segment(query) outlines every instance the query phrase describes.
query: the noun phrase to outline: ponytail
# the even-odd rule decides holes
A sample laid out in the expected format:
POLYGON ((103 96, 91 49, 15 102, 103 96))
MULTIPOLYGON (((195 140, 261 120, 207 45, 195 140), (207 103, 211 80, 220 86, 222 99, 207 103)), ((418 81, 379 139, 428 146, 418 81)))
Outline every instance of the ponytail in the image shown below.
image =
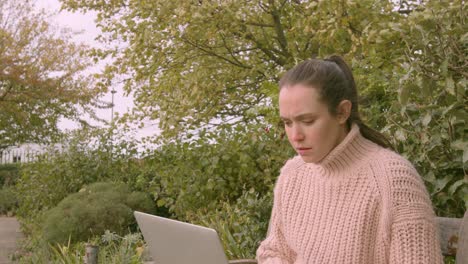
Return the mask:
POLYGON ((352 72, 350 68, 341 56, 333 55, 328 58, 324 60, 329 61, 334 63, 340 68, 344 75, 349 85, 348 86, 349 92, 351 101, 353 106, 352 107, 350 116, 348 119, 348 125, 349 127, 354 123, 358 125, 360 129, 361 134, 367 139, 385 148, 394 149, 391 143, 387 137, 378 131, 371 128, 364 123, 361 118, 359 113, 358 104, 358 95, 355 81, 352 72))
POLYGON ((360 132, 363 136, 365 138, 385 148, 392 149, 390 150, 395 150, 393 146, 386 136, 380 132, 376 130, 371 128, 364 123, 359 119, 360 120, 355 120, 354 123, 355 123, 359 126, 360 132))

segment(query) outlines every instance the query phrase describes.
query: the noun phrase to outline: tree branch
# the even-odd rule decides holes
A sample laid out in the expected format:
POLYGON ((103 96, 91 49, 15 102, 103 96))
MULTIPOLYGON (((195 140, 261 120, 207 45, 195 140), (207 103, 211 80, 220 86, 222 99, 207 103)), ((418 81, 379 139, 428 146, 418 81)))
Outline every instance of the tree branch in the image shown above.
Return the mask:
MULTIPOLYGON (((223 33, 220 34, 220 35, 223 42, 224 46, 229 53, 233 59, 234 60, 240 65, 245 65, 240 61, 238 60, 233 51, 229 46, 226 41, 226 39, 223 33)), ((249 68, 246 66, 244 66, 244 68, 249 68)))
POLYGON ((280 11, 275 7, 274 6, 274 0, 270 0, 270 4, 273 6, 273 10, 269 13, 272 15, 275 27, 274 26, 277 37, 277 39, 281 47, 282 51, 283 54, 288 57, 292 57, 289 51, 288 50, 288 44, 287 39, 284 33, 284 29, 282 24, 281 21, 280 11))
POLYGON ((0 85, 2 85, 2 88, 5 87, 5 90, 2 89, 3 92, 1 94, 0 92, 0 101, 5 101, 6 96, 11 92, 13 85, 11 85, 11 83, 7 82, 9 83, 5 85, 5 81, 0 80, 0 85))
MULTIPOLYGON (((276 63, 281 66, 284 66, 286 62, 282 59, 279 57, 275 56, 268 47, 266 47, 260 42, 255 38, 253 34, 249 32, 245 34, 245 38, 248 40, 252 41, 256 46, 259 49, 268 56, 268 58, 275 62, 276 63)), ((237 34, 239 36, 240 34, 238 33, 234 33, 237 34)))
POLYGON ((194 42, 183 36, 181 39, 185 42, 193 47, 198 49, 203 52, 211 56, 212 56, 216 57, 233 65, 243 68, 247 69, 251 69, 251 67, 230 59, 218 54, 211 50, 208 49, 211 47, 205 48, 207 47, 203 47, 194 42))

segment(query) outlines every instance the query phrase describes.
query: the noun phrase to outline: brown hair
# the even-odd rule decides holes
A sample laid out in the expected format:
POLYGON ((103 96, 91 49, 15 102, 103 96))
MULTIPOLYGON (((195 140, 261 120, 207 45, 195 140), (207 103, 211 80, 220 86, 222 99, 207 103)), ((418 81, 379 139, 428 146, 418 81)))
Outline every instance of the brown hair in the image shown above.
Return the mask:
POLYGON ((300 84, 312 87, 319 89, 320 97, 328 106, 329 112, 333 115, 337 115, 337 108, 340 102, 344 100, 349 100, 352 104, 351 112, 347 121, 348 129, 354 123, 358 125, 363 136, 369 140, 385 148, 393 148, 388 139, 382 134, 364 124, 360 116, 358 108, 358 95, 355 81, 350 68, 340 56, 335 55, 323 60, 315 59, 307 60, 299 64, 287 72, 280 80, 279 85, 280 89, 289 86, 300 84))

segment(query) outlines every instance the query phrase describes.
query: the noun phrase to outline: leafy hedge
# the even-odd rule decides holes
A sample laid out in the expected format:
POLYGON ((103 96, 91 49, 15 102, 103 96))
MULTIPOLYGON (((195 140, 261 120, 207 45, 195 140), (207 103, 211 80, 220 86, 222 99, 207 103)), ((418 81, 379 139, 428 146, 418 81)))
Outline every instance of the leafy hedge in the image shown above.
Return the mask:
POLYGON ((19 177, 19 165, 17 164, 0 164, 0 187, 5 186, 10 186, 15 185, 19 177))
POLYGON ((13 189, 12 187, 2 187, 4 188, 0 188, 0 216, 3 215, 10 213, 13 213, 16 209, 18 205, 18 202, 17 195, 13 189))
POLYGON ((107 230, 123 235, 132 230, 136 232, 135 220, 132 212, 136 210, 154 214, 156 213, 154 203, 149 195, 141 192, 131 192, 126 185, 113 183, 99 182, 84 187, 77 193, 72 194, 68 196, 55 207, 48 211, 43 227, 43 234, 46 241, 52 244, 58 243, 65 244, 69 241, 73 242, 80 241, 86 241, 97 235, 102 235, 107 230))
POLYGON ((188 215, 199 210, 216 210, 225 202, 233 205, 246 191, 252 190, 261 196, 265 195, 270 192, 281 167, 288 158, 293 156, 292 150, 277 131, 256 127, 231 127, 219 133, 210 133, 202 134, 199 139, 191 142, 173 143, 166 144, 153 154, 144 160, 146 166, 154 168, 155 174, 149 180, 147 189, 153 192, 159 206, 165 206, 179 219, 188 219, 188 215))
POLYGON ((108 130, 93 130, 89 131, 83 130, 69 135, 69 140, 65 145, 66 151, 54 153, 50 153, 46 156, 33 163, 26 163, 21 167, 20 176, 16 185, 16 190, 21 193, 18 214, 21 218, 31 220, 37 217, 43 212, 54 207, 62 200, 70 194, 78 192, 85 185, 102 181, 122 182, 133 186, 133 180, 139 171, 137 161, 134 157, 136 146, 130 141, 124 141, 120 144, 113 144, 111 153, 108 130))
POLYGON ((265 195, 261 196, 252 189, 244 193, 235 203, 231 204, 224 202, 216 211, 210 211, 202 210, 196 213, 191 217, 190 221, 201 225, 210 227, 217 230, 226 252, 227 258, 232 259, 255 258, 255 253, 260 243, 266 236, 273 201, 272 191, 265 195))
POLYGON ((20 204, 19 215, 31 238, 33 250, 39 247, 42 235, 47 241, 65 243, 71 234, 72 241, 86 241, 93 234, 97 235, 105 229, 103 226, 115 226, 114 231, 124 231, 116 227, 121 225, 112 221, 117 218, 125 221, 128 210, 121 206, 101 208, 112 202, 113 193, 86 199, 84 192, 79 192, 83 185, 99 181, 123 183, 132 191, 143 191, 153 196, 152 205, 157 207, 157 214, 211 226, 218 230, 228 251, 235 258, 239 256, 251 257, 258 243, 265 235, 271 207, 271 191, 280 168, 287 158, 292 156, 292 151, 279 130, 256 127, 239 127, 228 129, 218 134, 212 132, 190 143, 185 142, 166 144, 146 157, 136 158, 128 151, 118 151, 131 149, 132 143, 124 140, 114 145, 114 155, 109 158, 107 141, 97 142, 92 150, 90 146, 91 136, 73 135, 69 150, 31 164, 24 164, 16 189, 22 194, 20 204), (111 210, 120 217, 102 217, 102 226, 96 221, 88 220, 93 224, 86 224, 82 217, 98 214, 101 210, 105 212, 111 210), (92 201, 99 201, 96 205, 92 201))
POLYGON ((18 204, 18 197, 14 187, 19 177, 19 164, 2 164, 0 167, 0 215, 8 214, 12 214, 17 210, 18 204))
POLYGON ((423 9, 411 13, 404 22, 390 24, 387 32, 382 38, 383 43, 393 42, 404 47, 404 53, 394 59, 400 73, 395 76, 395 85, 398 96, 384 117, 387 121, 384 130, 391 134, 398 151, 406 156, 415 165, 425 181, 438 215, 450 217, 462 217, 468 205, 468 186, 466 169, 468 164, 468 144, 465 134, 467 127, 466 115, 468 102, 466 57, 468 36, 466 32, 465 17, 466 10, 461 1, 454 1, 449 4, 439 1, 428 1, 423 9))

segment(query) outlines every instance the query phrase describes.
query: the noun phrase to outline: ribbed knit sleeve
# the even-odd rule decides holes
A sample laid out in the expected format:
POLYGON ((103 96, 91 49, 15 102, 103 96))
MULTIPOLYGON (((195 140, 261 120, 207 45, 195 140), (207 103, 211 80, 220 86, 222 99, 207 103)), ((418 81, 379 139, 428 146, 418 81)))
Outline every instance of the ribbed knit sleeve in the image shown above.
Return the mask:
POLYGON ((388 159, 386 172, 390 174, 389 178, 392 212, 391 241, 390 246, 390 263, 394 264, 409 264, 418 263, 425 264, 438 263, 443 263, 439 241, 439 236, 430 199, 420 176, 409 162, 402 158, 396 155, 388 159))
POLYGON ((280 176, 275 186, 274 193, 274 200, 272 212, 269 225, 268 233, 266 238, 260 245, 256 252, 258 264, 289 264, 294 262, 296 255, 294 251, 289 248, 285 239, 283 232, 282 218, 280 213, 281 211, 281 202, 283 185, 287 174, 297 166, 297 159, 289 160, 281 170, 280 176))

